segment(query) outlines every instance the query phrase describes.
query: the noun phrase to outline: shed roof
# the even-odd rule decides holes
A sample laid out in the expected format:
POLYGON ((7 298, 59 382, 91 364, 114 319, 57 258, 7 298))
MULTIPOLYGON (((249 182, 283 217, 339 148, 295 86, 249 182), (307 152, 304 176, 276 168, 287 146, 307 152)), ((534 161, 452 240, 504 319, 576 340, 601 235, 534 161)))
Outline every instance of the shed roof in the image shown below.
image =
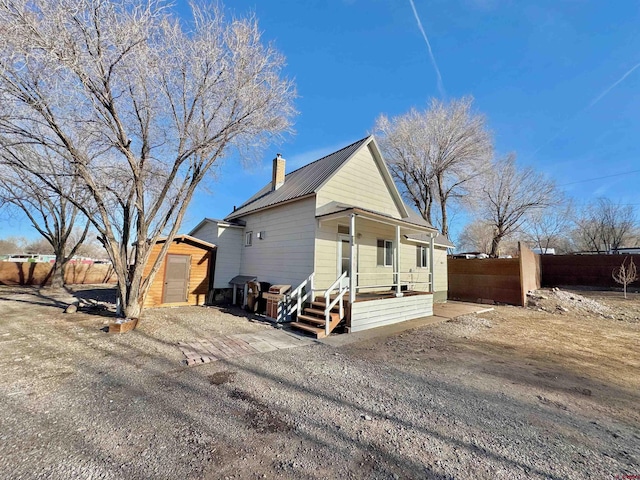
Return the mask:
POLYGON ((271 182, 267 183, 263 188, 225 218, 227 221, 257 210, 303 197, 315 193, 334 172, 372 137, 367 137, 302 167, 286 175, 284 184, 276 190, 271 190, 271 182))
MULTIPOLYGON (((217 248, 217 246, 208 242, 202 240, 191 236, 186 234, 176 235, 173 240, 173 241, 178 243, 183 242, 191 244, 194 246, 207 250, 212 250, 217 248)), ((161 243, 166 242, 167 237, 158 239, 156 243, 161 243)))

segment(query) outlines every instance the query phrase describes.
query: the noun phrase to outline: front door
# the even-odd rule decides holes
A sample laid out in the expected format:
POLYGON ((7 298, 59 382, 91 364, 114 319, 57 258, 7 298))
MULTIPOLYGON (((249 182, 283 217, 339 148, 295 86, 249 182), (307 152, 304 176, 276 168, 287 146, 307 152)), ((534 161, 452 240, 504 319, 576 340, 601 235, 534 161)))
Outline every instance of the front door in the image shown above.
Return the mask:
POLYGON ((163 303, 179 303, 187 301, 189 279, 190 267, 190 255, 167 254, 165 266, 165 278, 163 296, 163 303))
POLYGON ((340 276, 343 272, 347 272, 344 285, 349 285, 349 277, 351 273, 350 256, 350 241, 348 235, 339 235, 338 240, 338 273, 340 276))

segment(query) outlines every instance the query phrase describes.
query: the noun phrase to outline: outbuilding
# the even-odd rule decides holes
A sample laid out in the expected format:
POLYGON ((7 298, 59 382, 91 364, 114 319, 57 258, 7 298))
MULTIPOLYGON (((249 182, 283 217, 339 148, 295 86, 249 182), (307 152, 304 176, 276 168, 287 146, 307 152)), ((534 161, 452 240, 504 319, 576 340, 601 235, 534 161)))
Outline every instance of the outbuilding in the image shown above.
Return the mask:
MULTIPOLYGON (((216 252, 216 245, 207 242, 187 235, 179 235, 174 238, 165 258, 156 275, 145 301, 144 307, 202 305, 209 302, 213 283, 213 274, 215 270, 216 252)), ((166 240, 161 238, 153 249, 144 276, 148 275, 166 240)))

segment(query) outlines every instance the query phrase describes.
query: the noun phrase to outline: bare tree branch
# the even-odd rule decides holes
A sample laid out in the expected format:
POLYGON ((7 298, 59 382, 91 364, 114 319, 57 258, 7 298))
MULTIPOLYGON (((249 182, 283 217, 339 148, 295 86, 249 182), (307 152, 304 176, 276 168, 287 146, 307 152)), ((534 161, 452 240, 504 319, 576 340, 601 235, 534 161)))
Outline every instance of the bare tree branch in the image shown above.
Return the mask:
POLYGON ((384 115, 378 118, 374 130, 380 137, 380 144, 395 180, 399 183, 405 198, 413 204, 427 221, 433 224, 432 207, 435 201, 440 207, 438 216, 443 234, 449 235, 449 218, 448 207, 453 203, 467 202, 473 198, 470 194, 477 186, 477 181, 488 169, 493 150, 491 135, 486 126, 486 119, 472 111, 473 98, 465 97, 446 104, 434 99, 426 111, 413 110, 390 120, 384 115))
POLYGON ((0 2, 0 135, 4 139, 1 146, 15 161, 15 166, 31 172, 50 189, 72 202, 90 219, 117 272, 119 295, 125 316, 138 317, 148 290, 180 225, 195 189, 221 158, 245 158, 290 130, 295 92, 292 82, 280 76, 285 60, 271 45, 263 45, 255 18, 226 20, 221 8, 205 5, 192 7, 193 21, 187 26, 164 3, 153 0, 14 0, 0 2), (45 171, 36 159, 22 158, 17 146, 29 144, 57 159, 65 171, 78 178, 89 201, 77 202, 56 185, 59 172, 45 171), (142 278, 153 247, 160 237, 169 237, 146 277, 142 278))
POLYGON ((493 170, 487 179, 479 200, 481 217, 494 228, 491 252, 491 256, 498 256, 500 243, 503 238, 518 231, 526 219, 528 215, 560 203, 562 199, 553 182, 547 179, 541 174, 535 171, 531 167, 521 168, 516 165, 515 154, 511 154, 494 162, 493 170))

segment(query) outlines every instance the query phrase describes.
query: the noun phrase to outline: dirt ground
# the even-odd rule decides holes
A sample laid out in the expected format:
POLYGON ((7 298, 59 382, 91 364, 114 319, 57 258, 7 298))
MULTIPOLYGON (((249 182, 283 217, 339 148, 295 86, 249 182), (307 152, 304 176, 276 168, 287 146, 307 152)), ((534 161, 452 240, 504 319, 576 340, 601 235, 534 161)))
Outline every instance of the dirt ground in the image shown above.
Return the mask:
POLYGON ((177 343, 207 336, 260 331, 272 327, 259 321, 247 319, 241 312, 199 307, 148 310, 135 332, 112 336, 101 330, 110 319, 112 291, 100 287, 79 289, 75 294, 82 301, 79 313, 63 314, 63 309, 74 297, 33 289, 0 287, 0 451, 0 478, 292 478, 634 478, 640 471, 640 294, 624 300, 618 292, 547 290, 531 295, 529 308, 496 306, 493 311, 334 348, 325 344, 255 355, 189 368, 182 365, 177 343))

